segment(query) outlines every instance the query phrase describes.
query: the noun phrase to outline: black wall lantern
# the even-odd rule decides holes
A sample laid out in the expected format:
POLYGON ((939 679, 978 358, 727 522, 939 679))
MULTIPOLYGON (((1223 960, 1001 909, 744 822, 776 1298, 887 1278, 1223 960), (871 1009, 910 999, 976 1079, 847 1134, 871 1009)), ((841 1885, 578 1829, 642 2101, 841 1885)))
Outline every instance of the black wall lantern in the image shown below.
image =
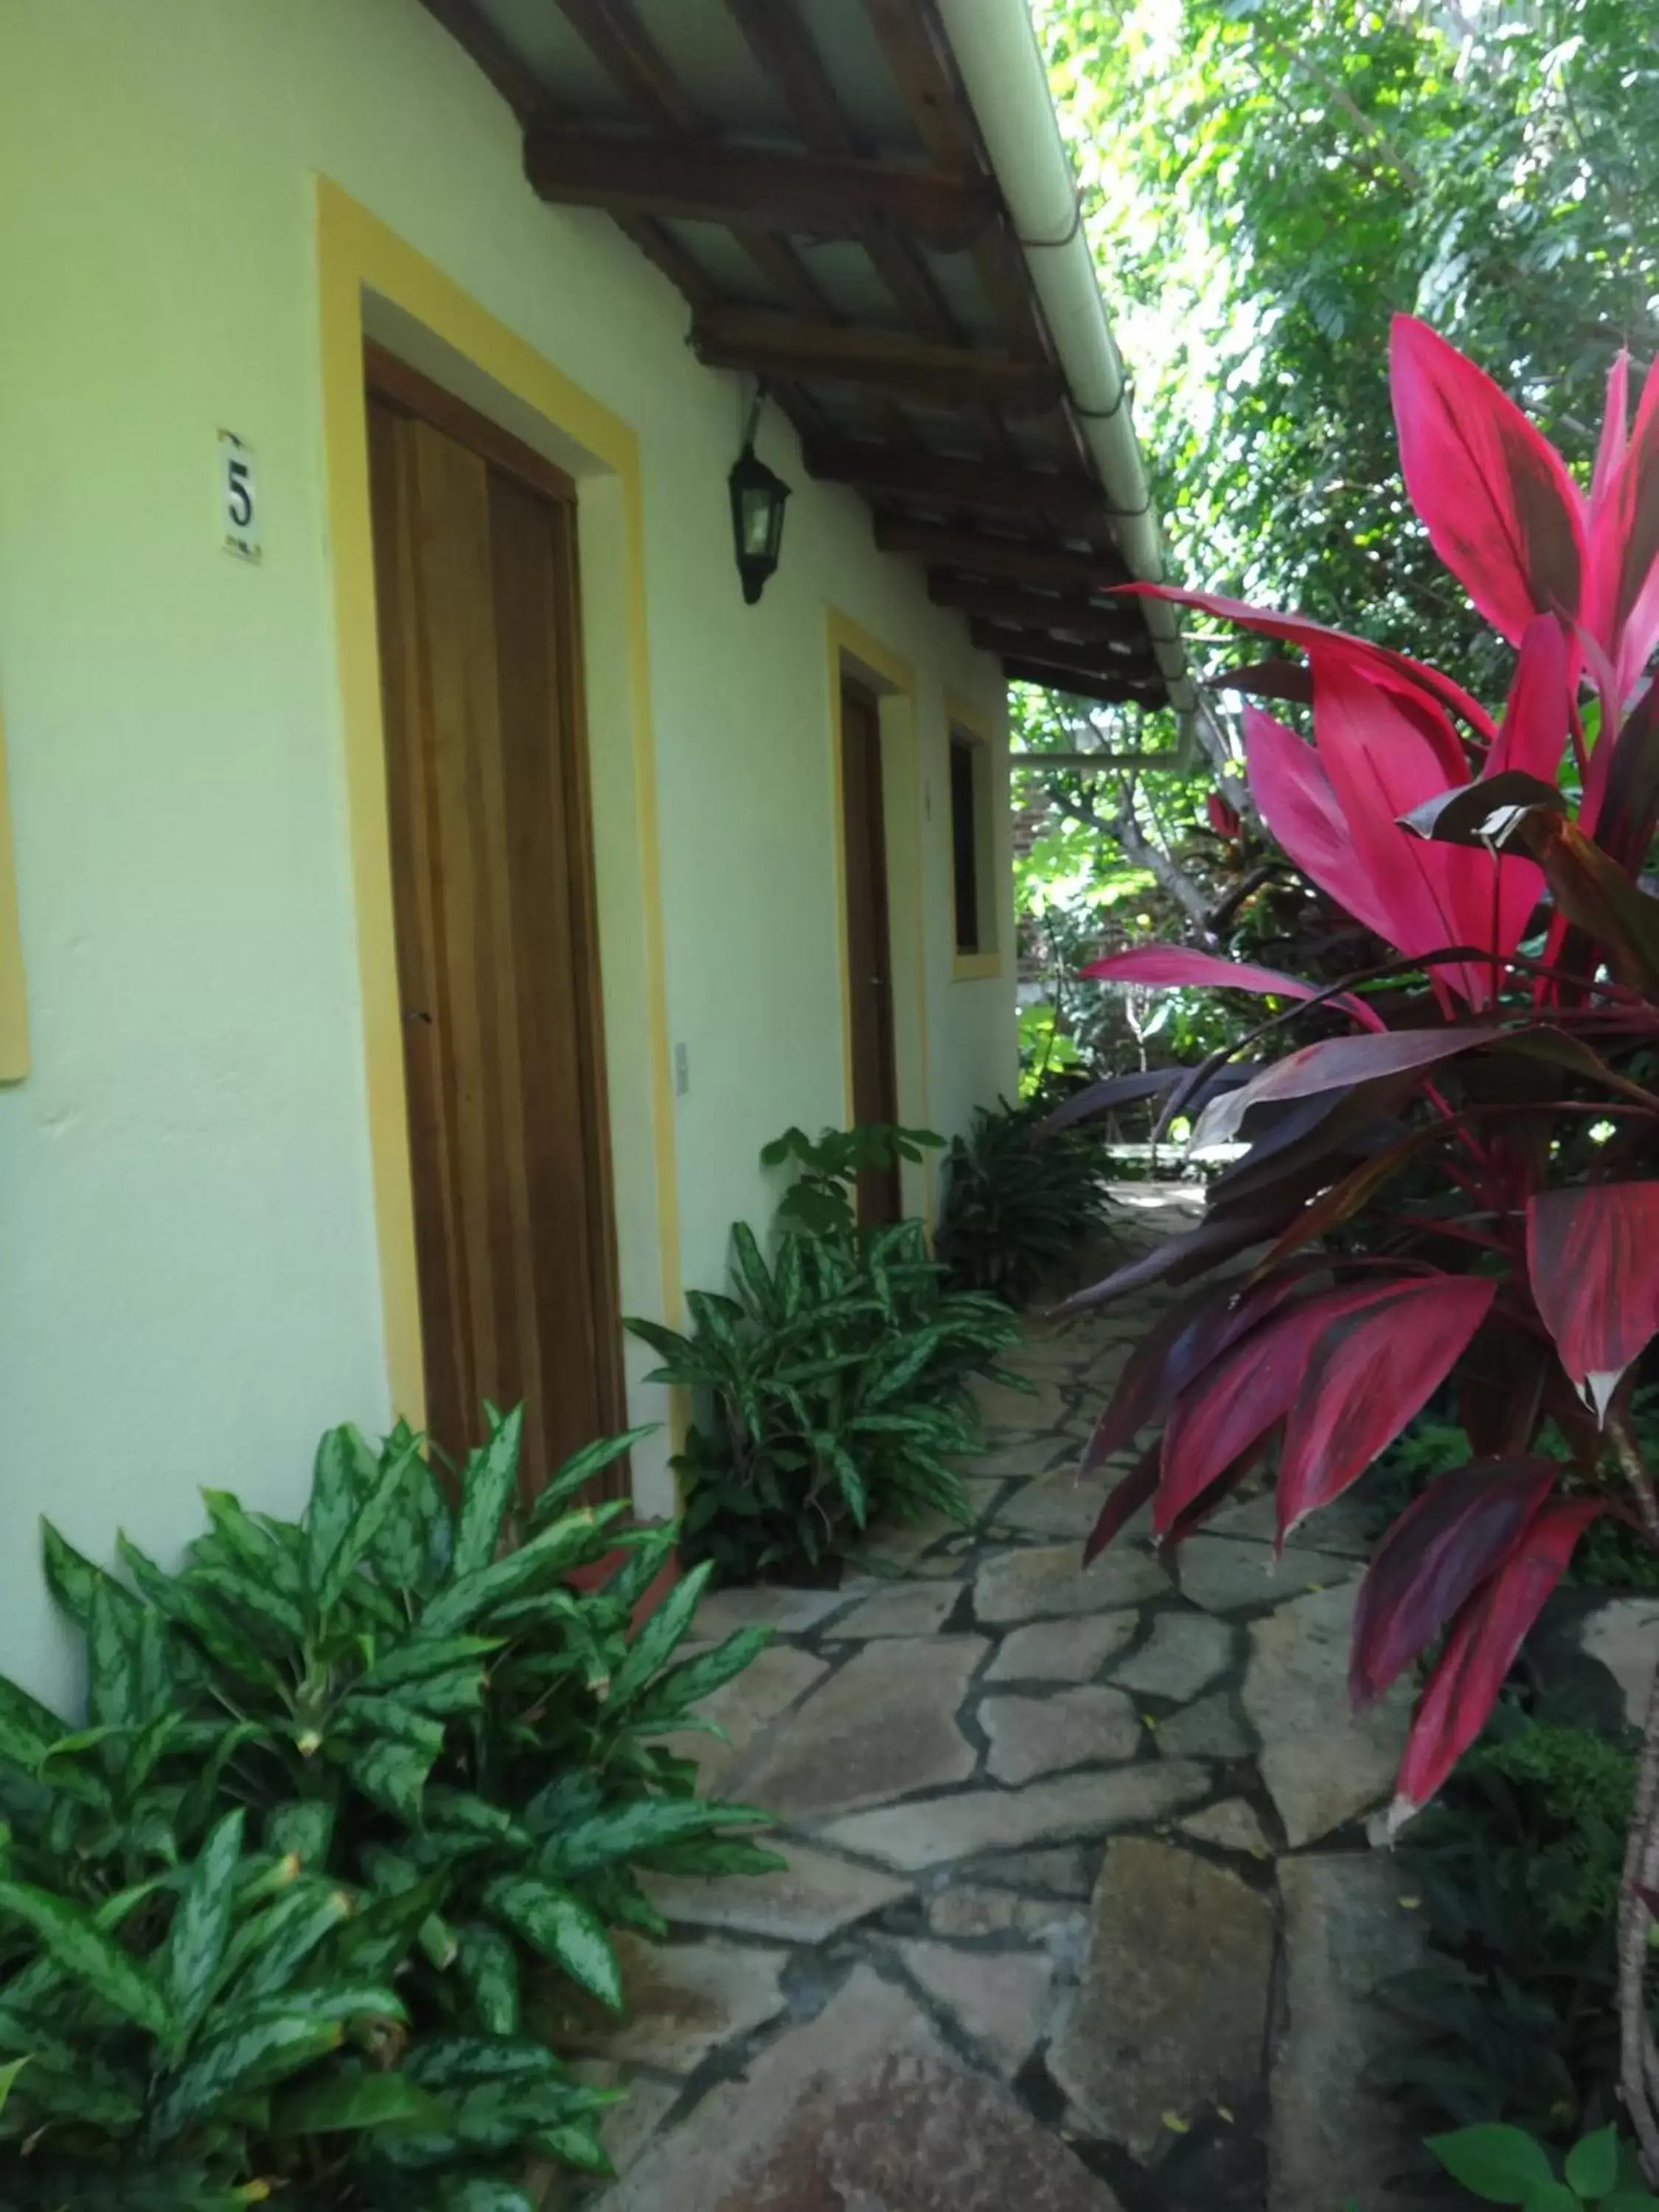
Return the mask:
POLYGON ((754 450, 754 435, 764 394, 764 386, 757 386, 749 417, 743 448, 729 475, 729 487, 736 559, 745 602, 754 605, 777 566, 789 487, 758 459, 754 450))

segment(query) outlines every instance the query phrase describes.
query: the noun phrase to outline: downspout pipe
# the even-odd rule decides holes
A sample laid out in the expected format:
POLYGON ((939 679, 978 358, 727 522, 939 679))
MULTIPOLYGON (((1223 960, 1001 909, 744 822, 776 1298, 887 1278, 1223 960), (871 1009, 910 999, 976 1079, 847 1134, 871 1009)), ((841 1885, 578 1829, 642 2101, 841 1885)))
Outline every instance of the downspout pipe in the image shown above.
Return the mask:
MULTIPOLYGON (((1042 58, 1024 0, 934 0, 1037 294, 1086 443, 1112 508, 1115 538, 1132 576, 1139 580, 1164 580, 1164 550, 1131 416, 1127 374, 1114 340, 1083 226, 1078 191, 1055 115, 1042 58)), ((1162 601, 1139 602, 1170 697, 1185 727, 1198 703, 1172 609, 1162 601)))

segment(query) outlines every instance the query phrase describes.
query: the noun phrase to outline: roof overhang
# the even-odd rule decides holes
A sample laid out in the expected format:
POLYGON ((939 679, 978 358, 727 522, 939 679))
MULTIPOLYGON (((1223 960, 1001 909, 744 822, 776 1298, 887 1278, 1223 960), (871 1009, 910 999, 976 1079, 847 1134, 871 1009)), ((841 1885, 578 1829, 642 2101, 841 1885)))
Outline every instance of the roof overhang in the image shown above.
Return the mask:
POLYGON ((1114 352, 1024 1, 1019 0, 422 0, 491 79, 522 124, 529 184, 549 202, 605 210, 687 300, 694 350, 707 365, 762 377, 799 432, 811 474, 856 487, 873 509, 878 544, 923 563, 933 599, 961 611, 1010 674, 1096 701, 1187 704, 1190 691, 1173 624, 1162 605, 1103 596, 1116 585, 1158 574, 1158 540, 1114 352), (1050 214, 1064 180, 1066 236, 1019 222, 1050 214), (1115 404, 1098 402, 1115 367, 1115 404))

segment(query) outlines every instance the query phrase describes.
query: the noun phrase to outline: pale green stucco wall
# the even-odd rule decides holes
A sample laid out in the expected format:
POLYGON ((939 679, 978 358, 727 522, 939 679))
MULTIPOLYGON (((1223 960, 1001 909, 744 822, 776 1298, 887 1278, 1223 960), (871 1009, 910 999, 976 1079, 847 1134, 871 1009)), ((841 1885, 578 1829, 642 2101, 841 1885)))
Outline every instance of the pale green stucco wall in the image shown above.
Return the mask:
MULTIPOLYGON (((118 1523, 165 1555, 197 1525, 196 1488, 222 1484, 277 1509, 297 1503, 319 1428, 345 1416, 377 1427, 387 1413, 324 492, 312 203, 317 172, 334 179, 637 429, 641 443, 671 1036, 690 1048, 692 1090, 676 1109, 684 1279, 717 1280, 731 1218, 761 1206, 754 1152, 784 1124, 840 1119, 842 1073, 824 611, 832 600, 920 672, 931 1115, 946 1130, 1012 1079, 1011 984, 951 983, 945 690, 1001 712, 997 673, 904 565, 876 556, 861 506, 805 478, 785 428, 769 426, 767 453, 795 483, 783 568, 757 611, 743 607, 730 567, 723 480, 738 436, 739 395, 685 353, 683 303, 603 219, 542 209, 522 184, 516 129, 496 96, 413 0, 8 0, 0 22, 0 699, 9 754, 34 1073, 0 1097, 0 1369, 5 1522, 0 1535, 0 1668, 64 1689, 66 1662, 37 1574, 38 1515, 102 1555, 118 1523), (212 468, 220 423, 255 442, 264 496, 265 562, 250 570, 219 550, 212 468)), ((618 1182, 641 1174, 639 1101, 618 1100, 618 1182)), ((656 1310, 647 1255, 625 1248, 626 1303, 656 1310)))

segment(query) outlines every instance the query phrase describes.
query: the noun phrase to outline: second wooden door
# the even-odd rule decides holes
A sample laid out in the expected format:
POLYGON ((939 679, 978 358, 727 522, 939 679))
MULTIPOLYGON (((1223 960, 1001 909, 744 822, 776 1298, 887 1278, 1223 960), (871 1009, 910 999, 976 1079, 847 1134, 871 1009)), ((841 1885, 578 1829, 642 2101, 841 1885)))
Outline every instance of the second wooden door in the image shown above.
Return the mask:
MULTIPOLYGON (((898 1113, 880 720, 878 699, 867 687, 843 678, 841 699, 843 836, 853 1114, 855 1124, 897 1124, 898 1113)), ((859 1177, 859 1219, 866 1226, 896 1221, 903 1212, 897 1164, 888 1169, 866 1170, 859 1177)))

